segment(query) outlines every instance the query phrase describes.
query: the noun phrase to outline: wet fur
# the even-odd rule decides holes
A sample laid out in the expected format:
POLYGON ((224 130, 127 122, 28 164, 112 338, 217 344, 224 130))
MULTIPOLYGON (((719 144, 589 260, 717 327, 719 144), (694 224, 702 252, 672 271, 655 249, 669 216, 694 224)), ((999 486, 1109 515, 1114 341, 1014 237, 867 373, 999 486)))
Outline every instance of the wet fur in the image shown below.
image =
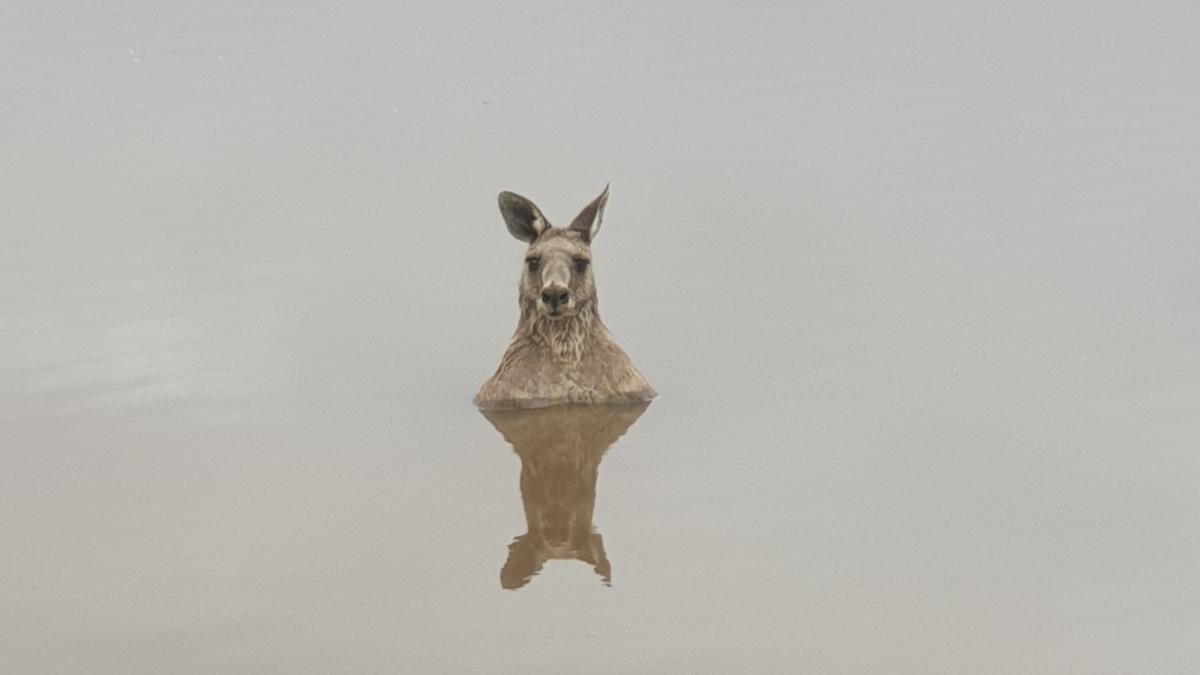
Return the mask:
MULTIPOLYGON (((626 354, 615 342, 599 317, 590 263, 584 274, 570 273, 571 306, 568 315, 550 316, 538 310, 538 299, 543 286, 540 273, 523 272, 520 288, 520 318, 515 332, 494 375, 484 383, 474 398, 475 404, 484 409, 533 408, 570 403, 612 403, 649 401, 656 393, 626 354)), ((574 229, 546 227, 530 243, 528 254, 541 257, 548 267, 576 257, 591 257, 590 246, 584 235, 574 229)))

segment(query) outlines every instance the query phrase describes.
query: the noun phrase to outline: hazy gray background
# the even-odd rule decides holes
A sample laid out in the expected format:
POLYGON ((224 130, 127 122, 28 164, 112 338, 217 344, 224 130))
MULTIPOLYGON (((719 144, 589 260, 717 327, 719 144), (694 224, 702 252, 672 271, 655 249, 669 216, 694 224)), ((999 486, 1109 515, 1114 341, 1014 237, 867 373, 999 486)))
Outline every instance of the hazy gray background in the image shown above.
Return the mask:
POLYGON ((988 10, 958 2, 909 2, 893 9, 839 2, 794 4, 474 3, 447 8, 399 3, 202 2, 0 4, 0 671, 15 673, 515 672, 1188 673, 1200 670, 1200 123, 1200 11, 1194 3, 1035 3, 988 10), (511 537, 524 532, 516 457, 469 399, 494 368, 514 324, 521 245, 507 235, 494 203, 501 188, 525 193, 563 225, 609 180, 614 187, 594 263, 605 321, 662 395, 601 464, 595 519, 614 569, 609 589, 582 563, 552 563, 522 591, 501 591, 498 574, 511 537))

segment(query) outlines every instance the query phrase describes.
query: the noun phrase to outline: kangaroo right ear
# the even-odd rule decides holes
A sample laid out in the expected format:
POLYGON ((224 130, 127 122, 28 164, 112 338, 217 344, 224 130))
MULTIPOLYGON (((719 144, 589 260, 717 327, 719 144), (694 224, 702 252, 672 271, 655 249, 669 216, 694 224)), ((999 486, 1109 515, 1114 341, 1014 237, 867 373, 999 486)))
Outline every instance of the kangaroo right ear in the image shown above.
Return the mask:
POLYGON ((551 226, 536 205, 526 198, 512 192, 504 191, 499 194, 499 207, 510 233, 516 238, 525 242, 531 242, 551 226))
POLYGON ((524 586, 541 570, 543 563, 539 559, 527 534, 516 537, 509 545, 509 554, 500 574, 502 588, 509 590, 515 590, 524 586))

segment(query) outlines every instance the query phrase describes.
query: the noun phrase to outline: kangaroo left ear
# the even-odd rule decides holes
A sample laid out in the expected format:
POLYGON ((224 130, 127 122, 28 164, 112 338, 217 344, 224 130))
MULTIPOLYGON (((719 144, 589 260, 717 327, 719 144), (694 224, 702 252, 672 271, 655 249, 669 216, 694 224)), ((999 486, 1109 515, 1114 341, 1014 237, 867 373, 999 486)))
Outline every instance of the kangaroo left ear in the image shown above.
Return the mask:
POLYGON ((571 224, 568 229, 579 233, 584 241, 590 244, 600 229, 605 208, 609 193, 609 187, 607 183, 602 193, 581 211, 571 224))
POLYGON ((588 548, 578 553, 576 558, 592 565, 595 573, 600 577, 603 584, 607 586, 612 586, 612 572, 611 565, 606 555, 601 534, 593 532, 589 535, 588 548))

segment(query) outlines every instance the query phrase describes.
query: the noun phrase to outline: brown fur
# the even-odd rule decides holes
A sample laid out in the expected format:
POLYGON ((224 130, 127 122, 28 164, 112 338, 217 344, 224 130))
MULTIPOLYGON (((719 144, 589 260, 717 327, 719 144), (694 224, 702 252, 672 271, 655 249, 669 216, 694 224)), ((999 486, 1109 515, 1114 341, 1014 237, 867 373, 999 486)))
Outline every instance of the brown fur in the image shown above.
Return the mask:
POLYGON ((528 530, 510 543, 508 558, 500 573, 502 588, 520 589, 540 572, 547 560, 579 560, 591 565, 605 585, 611 585, 611 568, 601 535, 594 531, 592 519, 595 506, 598 468, 604 453, 643 413, 649 403, 630 405, 562 406, 532 410, 483 411, 484 416, 503 434, 521 460, 520 487, 528 530))
POLYGON ((481 386, 473 401, 483 409, 531 408, 570 403, 609 403, 649 401, 657 394, 612 337, 598 315, 590 243, 598 230, 608 189, 567 228, 552 228, 533 203, 509 192, 501 194, 501 209, 514 236, 530 242, 525 259, 539 261, 536 270, 526 265, 522 274, 519 297, 521 319, 494 375, 481 386), (569 302, 552 309, 543 299, 545 293, 569 294, 569 302), (587 262, 582 270, 578 267, 581 260, 587 262))

